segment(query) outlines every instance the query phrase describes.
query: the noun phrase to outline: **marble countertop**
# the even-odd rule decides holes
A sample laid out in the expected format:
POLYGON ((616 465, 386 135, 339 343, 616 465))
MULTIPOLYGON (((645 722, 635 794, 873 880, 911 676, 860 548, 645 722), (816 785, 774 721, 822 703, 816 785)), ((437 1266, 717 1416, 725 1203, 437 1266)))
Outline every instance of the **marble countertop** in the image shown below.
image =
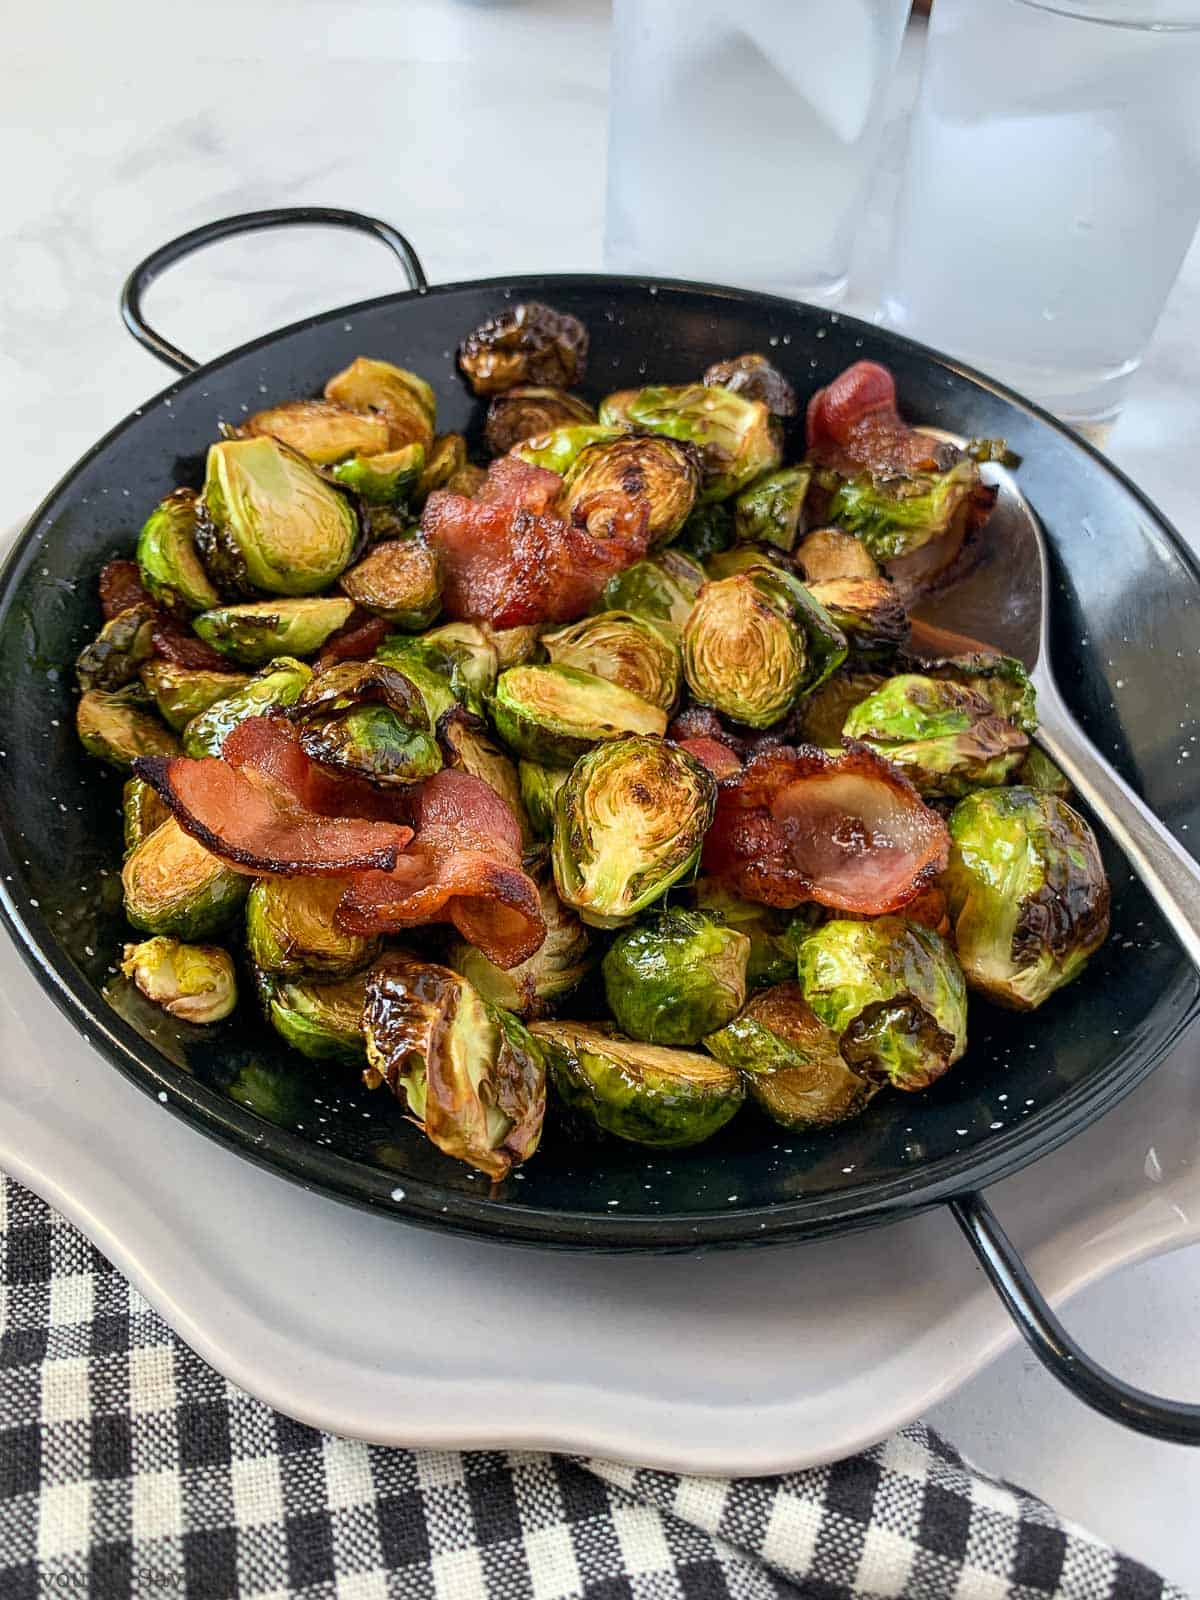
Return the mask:
MULTIPOLYGON (((117 295, 129 267, 160 242, 213 217, 266 206, 306 203, 349 206, 388 218, 410 235, 433 282, 499 273, 600 268, 604 177, 608 10, 605 0, 407 0, 402 8, 376 0, 183 0, 171 7, 130 0, 119 9, 46 0, 7 18, 5 111, 0 141, 8 183, 0 255, 0 396, 10 440, 0 487, 0 526, 19 521, 98 436, 169 380, 165 370, 128 340, 117 318, 117 295)), ((1200 1593, 1200 1556, 1192 1511, 1200 1489, 1200 1454, 1135 1438, 1070 1401, 1023 1350, 1010 1351, 930 1418, 983 1466, 1024 1484, 1200 1593)), ((170 339, 203 359, 302 315, 399 288, 392 260, 369 240, 305 231, 236 242, 186 263, 153 288, 148 309, 170 339)), ((1191 539, 1193 458, 1200 443, 1200 387, 1194 381, 1193 352, 1200 325, 1200 244, 1190 254, 1108 451, 1191 539)), ((1200 1318, 1200 1251, 1131 1268, 1082 1295, 1069 1310, 1071 1329, 1126 1378, 1171 1393, 1196 1395, 1193 1329, 1200 1318)), ((893 95, 893 123, 857 260, 848 308, 870 312, 920 50, 920 32, 911 34, 893 95)))

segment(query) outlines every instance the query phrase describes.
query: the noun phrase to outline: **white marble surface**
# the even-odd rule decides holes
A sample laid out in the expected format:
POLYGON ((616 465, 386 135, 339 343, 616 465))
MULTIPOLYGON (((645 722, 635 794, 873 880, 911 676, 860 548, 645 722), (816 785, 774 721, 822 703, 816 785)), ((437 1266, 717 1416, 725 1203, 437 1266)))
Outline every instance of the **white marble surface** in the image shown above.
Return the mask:
MULTIPOLYGON (((6 197, 0 232, 0 401, 9 437, 0 489, 0 525, 18 519, 97 436, 166 381, 166 373, 126 338, 115 315, 119 285, 132 262, 162 240, 213 216, 269 205, 302 203, 350 205, 391 219, 411 235, 433 281, 494 273, 599 267, 604 157, 607 7, 601 0, 411 1, 219 0, 80 6, 73 0, 47 0, 5 16, 6 83, 0 129, 6 197)), ((1012 1351, 939 1408, 932 1419, 984 1466, 1022 1482, 1200 1592, 1200 1550, 1192 1509, 1200 1492, 1200 1454, 1135 1439, 1069 1402, 1021 1351, 1012 1351)), ((390 290, 397 278, 388 257, 368 242, 306 233, 231 245, 178 269, 152 293, 151 309, 171 338, 202 357, 305 313, 390 290)), ((1200 404, 1193 354, 1200 325, 1200 246, 1193 249, 1109 450, 1190 537, 1200 404)), ((1170 1392, 1197 1394, 1194 1331, 1200 1316, 1200 1252, 1195 1250, 1130 1269, 1079 1297, 1070 1325, 1125 1376, 1170 1392)), ((876 282, 887 207, 903 140, 892 136, 860 257, 851 304, 865 306, 876 282)), ((911 42, 896 96, 896 135, 913 85, 919 38, 911 42)))

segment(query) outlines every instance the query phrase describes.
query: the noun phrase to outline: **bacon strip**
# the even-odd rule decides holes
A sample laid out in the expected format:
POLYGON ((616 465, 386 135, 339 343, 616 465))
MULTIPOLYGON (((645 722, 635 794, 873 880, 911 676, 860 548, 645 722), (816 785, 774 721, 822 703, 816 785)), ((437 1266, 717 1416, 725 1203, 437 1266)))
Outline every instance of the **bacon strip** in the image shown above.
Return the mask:
POLYGON ((911 427, 898 414, 894 379, 885 366, 862 360, 845 369, 833 382, 813 395, 806 411, 806 435, 809 454, 817 461, 850 477, 857 471, 912 473, 942 470, 960 455, 954 447, 939 442, 911 427))
POLYGON ((719 780, 741 773, 742 763, 737 754, 727 745, 717 738, 704 736, 693 736, 677 740, 678 745, 702 763, 719 780))
POLYGON ((395 624, 357 607, 347 622, 328 639, 314 665, 317 672, 345 660, 360 660, 372 657, 383 640, 395 629, 395 624))
POLYGON ((875 916, 900 910, 946 868, 950 842, 945 824, 896 768, 862 744, 853 744, 835 758, 814 746, 767 748, 752 758, 739 776, 720 783, 715 819, 704 842, 704 870, 727 881, 742 897, 787 909, 809 900, 839 910, 875 916))
POLYGON ((105 622, 111 620, 122 611, 140 603, 153 603, 152 597, 142 585, 138 563, 132 560, 114 559, 106 564, 100 571, 98 583, 100 605, 105 622))
POLYGON ((404 821, 396 797, 357 777, 336 775, 310 760, 301 746, 299 729, 284 717, 277 715, 247 719, 229 732, 222 747, 222 759, 236 769, 251 768, 285 788, 303 809, 325 817, 354 817, 387 822, 404 821))

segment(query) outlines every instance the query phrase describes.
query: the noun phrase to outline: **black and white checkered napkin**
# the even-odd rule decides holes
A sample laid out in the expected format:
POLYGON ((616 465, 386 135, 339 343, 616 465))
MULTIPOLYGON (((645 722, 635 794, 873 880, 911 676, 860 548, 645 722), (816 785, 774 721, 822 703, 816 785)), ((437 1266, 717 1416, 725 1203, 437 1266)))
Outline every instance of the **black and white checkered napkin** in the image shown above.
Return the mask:
POLYGON ((34 1196, 0 1174, 0 1598, 42 1600, 49 1595, 230 1597, 428 1600, 756 1600, 793 1595, 819 1600, 1034 1600, 1053 1595, 1068 1600, 1185 1600, 1181 1591, 1054 1514, 1045 1503, 975 1472, 942 1440, 920 1425, 836 1466, 752 1481, 686 1478, 609 1462, 532 1454, 430 1452, 372 1447, 314 1431, 268 1409, 225 1381, 189 1350, 81 1234, 34 1196))

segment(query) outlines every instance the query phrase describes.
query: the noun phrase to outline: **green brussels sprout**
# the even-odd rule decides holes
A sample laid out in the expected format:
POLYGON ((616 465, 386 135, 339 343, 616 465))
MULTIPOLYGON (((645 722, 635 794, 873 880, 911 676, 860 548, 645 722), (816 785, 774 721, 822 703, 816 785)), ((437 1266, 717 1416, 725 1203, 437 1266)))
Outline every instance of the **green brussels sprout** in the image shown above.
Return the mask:
POLYGON ((360 357, 327 381, 324 392, 326 398, 352 410, 376 413, 386 421, 388 432, 385 450, 395 450, 414 442, 420 443, 428 454, 433 443, 436 424, 436 397, 431 386, 414 373, 384 361, 360 357))
POLYGON ((702 563, 729 549, 735 538, 734 517, 727 503, 710 502, 695 507, 684 524, 675 543, 676 549, 684 551, 702 563))
POLYGON ((979 471, 975 463, 964 457, 944 472, 899 476, 876 477, 867 473, 846 480, 818 469, 817 480, 833 490, 827 509, 827 521, 858 537, 876 560, 884 563, 911 553, 949 532, 957 517, 965 513, 980 484, 979 471))
POLYGON ((97 636, 79 655, 76 662, 76 672, 80 688, 85 691, 116 692, 138 678, 140 666, 154 654, 153 634, 157 616, 154 605, 146 601, 126 608, 106 622, 97 636))
POLYGON ((122 870, 125 915, 132 926, 146 933, 168 935, 185 940, 201 940, 218 933, 238 915, 249 891, 250 878, 233 871, 186 833, 173 816, 150 833, 128 854, 122 870))
POLYGON ((1004 784, 1021 760, 1029 742, 1027 736, 993 710, 987 698, 953 681, 903 674, 890 679, 851 709, 844 724, 845 736, 868 744, 900 768, 923 796, 959 797, 972 789, 1004 784))
POLYGON ((419 687, 397 667, 377 659, 336 663, 309 681, 294 704, 290 716, 299 725, 301 750, 312 760, 339 773, 362 777, 379 786, 390 787, 416 782, 440 770, 443 763, 430 715, 419 687))
MULTIPOLYGON (((450 432, 436 437, 426 454, 425 465, 416 485, 415 498, 420 505, 435 489, 457 487, 456 481, 465 473, 480 471, 481 478, 487 475, 482 470, 473 468, 469 462, 465 439, 460 433, 450 432)), ((459 492, 473 492, 463 488, 459 492)))
POLYGON ((583 381, 589 340, 587 329, 579 319, 536 301, 507 306, 467 334, 458 348, 458 364, 476 394, 494 394, 524 383, 569 388, 583 381))
POLYGON ((242 687, 216 701, 190 721, 183 731, 183 747, 186 755, 195 759, 220 755, 225 738, 240 723, 254 717, 265 716, 294 704, 313 674, 306 663, 282 655, 250 677, 242 687))
POLYGON ((497 673, 511 666, 524 664, 536 655, 544 624, 532 624, 518 625, 498 630, 486 622, 479 622, 477 626, 484 639, 491 644, 495 652, 497 673))
POLYGON ((126 854, 171 816, 171 812, 150 784, 138 777, 130 777, 124 784, 122 792, 123 840, 126 854))
POLYGON ((854 535, 835 527, 823 527, 808 533, 792 553, 809 584, 847 578, 877 578, 880 574, 879 565, 863 543, 854 535))
POLYGON ((704 385, 724 387, 749 399, 763 401, 775 416, 786 419, 795 416, 799 410, 796 394, 791 384, 767 358, 758 353, 751 352, 712 364, 704 371, 703 378, 704 385))
POLYGON ((752 990, 781 983, 795 974, 799 943, 821 920, 821 908, 814 905, 802 905, 794 910, 784 911, 756 902, 742 900, 717 877, 700 876, 693 887, 693 899, 697 908, 746 936, 749 941, 746 975, 747 987, 752 990))
POLYGON ((569 1108, 585 1116, 604 1132, 631 1143, 666 1150, 697 1145, 712 1136, 734 1116, 745 1098, 741 1076, 709 1055, 625 1039, 602 1024, 559 1021, 534 1023, 531 1030, 544 1048, 547 1068, 557 1093, 569 1108))
POLYGON ((556 795, 569 776, 570 768, 549 766, 523 759, 518 762, 518 779, 523 803, 533 837, 549 841, 553 833, 556 795))
POLYGON ((179 1020, 198 1025, 214 1024, 230 1015, 237 1003, 236 975, 231 957, 224 949, 211 945, 181 943, 177 938, 157 936, 143 942, 124 946, 121 970, 149 1000, 179 1020))
POLYGON ((678 697, 681 675, 680 647, 657 625, 630 612, 611 611, 593 614, 558 630, 542 634, 541 643, 553 665, 579 668, 616 684, 667 711, 678 697))
POLYGON ((790 553, 805 528, 804 510, 807 493, 812 477, 812 469, 805 464, 775 471, 753 483, 737 497, 734 517, 736 538, 741 541, 766 542, 790 553))
POLYGON ((447 965, 470 982, 485 1001, 528 1019, 546 1016, 556 1001, 578 986, 595 961, 589 935, 581 921, 560 902, 548 872, 540 871, 536 878, 546 932, 544 942, 533 956, 507 971, 497 966, 475 946, 463 940, 454 940, 447 953, 447 965))
POLYGON ((794 576, 761 568, 705 583, 683 631, 683 664, 687 682, 697 700, 751 727, 764 728, 777 721, 805 694, 818 686, 845 659, 846 638, 794 576))
POLYGON ((335 925, 334 914, 346 884, 338 877, 267 877, 254 881, 246 901, 246 935, 250 957, 261 971, 282 978, 305 978, 320 982, 348 978, 374 960, 380 949, 380 939, 344 932, 335 925))
POLYGON ((289 402, 254 413, 236 430, 239 437, 270 436, 317 465, 328 466, 354 456, 373 456, 388 450, 389 425, 382 415, 357 411, 331 400, 308 399, 289 402))
POLYGON ((609 578, 593 611, 623 610, 678 629, 685 623, 706 576, 704 569, 691 557, 678 549, 659 550, 654 558, 641 561, 609 578))
POLYGON ((632 736, 601 744, 578 760, 556 796, 552 859, 559 896, 592 926, 616 927, 632 919, 694 870, 716 803, 716 783, 706 768, 681 748, 651 737, 632 736))
POLYGON ((120 769, 129 769, 139 755, 178 755, 179 740, 153 713, 144 708, 140 684, 110 694, 97 690, 90 690, 81 697, 76 708, 76 730, 81 743, 88 754, 120 769))
POLYGON ((457 972, 392 951, 369 970, 363 1014, 368 1060, 367 1082, 388 1085, 420 1123, 428 1138, 442 1151, 498 1180, 536 1152, 545 1108, 545 1072, 541 1046, 515 1016, 488 1001, 457 972))
POLYGON ((1012 775, 1014 784, 1049 793, 1068 800, 1072 793, 1072 784, 1048 755, 1035 744, 1031 744, 1024 757, 1012 775))
POLYGON ((152 696, 163 719, 176 731, 180 731, 195 717, 223 698, 246 685, 250 680, 246 674, 186 668, 164 658, 156 658, 143 665, 140 674, 142 683, 152 696))
POLYGON ((330 473, 338 483, 349 489, 370 505, 402 509, 408 506, 416 492, 426 465, 426 453, 422 444, 414 442, 396 449, 375 454, 357 455, 334 466, 330 473))
POLYGON ((948 870, 942 880, 958 953, 969 985, 1000 1005, 1030 1011, 1078 975, 1108 934, 1110 891, 1095 836, 1085 820, 1059 796, 1025 787, 981 791, 962 799, 950 816, 951 853, 948 870))
POLYGON ((958 683, 983 695, 989 702, 997 715, 1006 719, 1026 734, 1034 734, 1038 725, 1036 693, 1023 663, 1014 657, 987 651, 979 651, 950 656, 913 659, 912 670, 926 677, 958 683))
POLYGON ((377 658, 394 664, 422 688, 433 722, 457 702, 480 716, 496 683, 498 669, 496 648, 490 636, 474 623, 456 622, 442 625, 417 637, 389 636, 376 652, 377 658))
POLYGON ((849 1066, 867 1081, 913 1091, 929 1086, 963 1055, 966 1045, 966 991, 963 973, 949 944, 934 930, 896 915, 865 921, 836 918, 820 926, 801 943, 796 966, 806 1002, 838 1038, 840 1052, 849 1066))
POLYGON ((701 501, 722 500, 736 493, 755 479, 780 466, 782 445, 780 426, 764 402, 747 399, 731 390, 697 384, 678 386, 654 386, 611 394, 600 403, 599 422, 612 426, 625 425, 644 432, 658 433, 695 446, 700 452, 702 467, 701 501))
POLYGON ((778 983, 756 995, 736 1019, 704 1040, 707 1048, 725 1065, 741 1072, 751 1098, 773 1120, 792 1131, 805 1131, 847 1121, 861 1111, 881 1086, 853 1072, 839 1052, 837 1036, 812 1010, 795 980, 778 983))
POLYGON ((508 805, 519 825, 524 843, 532 844, 534 836, 522 797, 516 764, 494 739, 486 721, 460 705, 455 705, 438 718, 436 730, 445 765, 479 778, 490 786, 508 805))
POLYGON ((635 1039, 659 1045, 692 1046, 733 1019, 745 1004, 750 938, 703 912, 670 907, 649 921, 626 928, 617 935, 603 959, 602 972, 609 1009, 621 1031, 635 1039))
POLYGON ((196 543, 198 497, 193 490, 179 488, 162 500, 140 530, 136 554, 142 586, 161 604, 172 610, 187 612, 203 611, 219 605, 221 597, 201 563, 196 543))
POLYGON ((248 666, 260 667, 282 655, 304 656, 316 653, 331 635, 347 622, 354 608, 353 599, 336 597, 304 597, 222 606, 193 618, 194 631, 219 653, 248 666))
POLYGON ((907 614, 894 586, 884 578, 842 578, 809 583, 807 589, 846 637, 850 655, 857 664, 866 665, 891 660, 908 639, 910 625, 907 614))
POLYGON ((798 573, 788 555, 777 547, 766 543, 736 543, 727 550, 715 553, 706 564, 706 581, 718 581, 745 573, 764 573, 781 576, 791 582, 798 582, 798 573))
MULTIPOLYGON (((835 750, 840 746, 845 722, 852 709, 889 681, 886 676, 877 672, 866 672, 841 667, 811 694, 799 703, 794 714, 796 741, 809 743, 835 750)), ((793 725, 789 720, 789 734, 793 725)))
POLYGON ((512 667, 500 675, 490 707, 492 721, 502 741, 519 756, 549 764, 568 766, 596 742, 619 739, 623 734, 665 734, 667 713, 633 693, 592 673, 572 667, 549 665, 512 667))
POLYGON ((339 982, 290 981, 265 973, 255 973, 261 1005, 269 1023, 287 1044, 312 1060, 354 1064, 364 1060, 365 1046, 362 1018, 368 973, 362 972, 339 982))
POLYGON ((513 456, 529 464, 564 475, 584 448, 594 443, 610 442, 623 436, 624 430, 591 422, 561 425, 521 441, 509 451, 513 456))
POLYGON ((197 541, 207 569, 226 589, 303 597, 326 589, 350 563, 359 539, 358 521, 347 497, 329 485, 303 457, 267 436, 224 441, 209 447, 202 514, 197 523, 197 541))
POLYGON ((564 515, 586 523, 593 506, 606 508, 629 499, 643 499, 649 507, 648 540, 650 550, 670 542, 677 535, 695 504, 701 478, 699 457, 692 448, 669 437, 652 434, 626 434, 609 442, 597 442, 585 446, 565 473, 561 504, 564 515))
POLYGON ((408 632, 418 632, 430 625, 441 608, 441 569, 437 554, 418 538, 388 540, 375 545, 363 560, 342 574, 339 586, 359 605, 408 632))
POLYGON ((558 387, 528 384, 511 387, 491 400, 485 421, 484 438, 488 451, 494 457, 502 456, 521 444, 563 427, 595 425, 595 411, 586 401, 558 387))

